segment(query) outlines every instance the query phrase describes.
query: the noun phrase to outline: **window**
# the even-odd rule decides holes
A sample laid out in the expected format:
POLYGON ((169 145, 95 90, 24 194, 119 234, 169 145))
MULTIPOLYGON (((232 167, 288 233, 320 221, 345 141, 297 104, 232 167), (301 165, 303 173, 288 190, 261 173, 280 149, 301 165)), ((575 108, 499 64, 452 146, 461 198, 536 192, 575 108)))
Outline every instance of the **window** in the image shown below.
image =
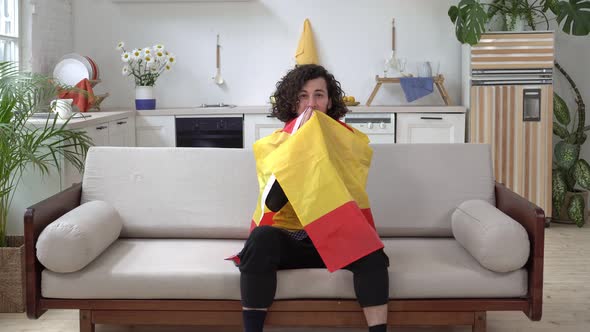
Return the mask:
POLYGON ((19 0, 0 0, 0 61, 19 61, 19 24, 18 20, 19 14, 19 0))

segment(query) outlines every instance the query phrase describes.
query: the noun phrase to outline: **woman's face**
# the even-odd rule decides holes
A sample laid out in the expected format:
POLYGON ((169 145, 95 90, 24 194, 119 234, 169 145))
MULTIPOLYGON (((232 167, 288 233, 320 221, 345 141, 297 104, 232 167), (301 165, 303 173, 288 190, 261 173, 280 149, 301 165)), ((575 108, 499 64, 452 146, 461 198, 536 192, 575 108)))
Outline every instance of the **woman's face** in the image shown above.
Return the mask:
POLYGON ((312 79, 307 81, 299 92, 298 97, 297 115, 298 115, 304 112, 308 108, 317 110, 323 113, 327 113, 327 109, 331 108, 331 100, 328 95, 327 83, 323 77, 318 78, 312 79))

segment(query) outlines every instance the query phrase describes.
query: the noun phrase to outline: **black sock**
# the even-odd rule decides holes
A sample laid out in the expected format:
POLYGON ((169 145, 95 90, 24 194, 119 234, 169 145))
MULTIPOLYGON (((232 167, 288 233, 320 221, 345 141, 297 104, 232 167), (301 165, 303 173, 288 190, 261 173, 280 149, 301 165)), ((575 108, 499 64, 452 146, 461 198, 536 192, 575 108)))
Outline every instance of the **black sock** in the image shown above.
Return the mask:
POLYGON ((386 324, 382 324, 380 325, 370 326, 369 328, 369 332, 386 332, 387 328, 387 326, 386 324))
POLYGON ((244 332, 262 332, 267 311, 261 310, 243 310, 243 314, 244 332))

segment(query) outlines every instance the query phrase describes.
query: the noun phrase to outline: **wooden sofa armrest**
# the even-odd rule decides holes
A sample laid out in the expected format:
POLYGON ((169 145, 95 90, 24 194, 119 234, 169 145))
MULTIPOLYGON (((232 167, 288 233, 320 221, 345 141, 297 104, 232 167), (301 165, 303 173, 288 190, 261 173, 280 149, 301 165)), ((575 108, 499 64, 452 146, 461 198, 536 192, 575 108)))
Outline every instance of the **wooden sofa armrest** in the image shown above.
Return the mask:
POLYGON ((537 321, 541 319, 542 311, 543 271, 544 252, 545 220, 545 215, 543 210, 523 197, 512 191, 503 184, 496 182, 495 189, 496 207, 504 213, 521 224, 526 230, 529 237, 531 248, 531 254, 526 265, 528 273, 528 291, 529 311, 525 313, 532 320, 537 321))
POLYGON ((35 319, 41 316, 47 310, 42 310, 39 305, 41 294, 41 273, 43 267, 36 257, 36 243, 38 238, 41 233, 47 226, 60 217, 80 205, 82 185, 78 183, 28 208, 25 213, 24 218, 25 258, 26 311, 29 318, 35 319))

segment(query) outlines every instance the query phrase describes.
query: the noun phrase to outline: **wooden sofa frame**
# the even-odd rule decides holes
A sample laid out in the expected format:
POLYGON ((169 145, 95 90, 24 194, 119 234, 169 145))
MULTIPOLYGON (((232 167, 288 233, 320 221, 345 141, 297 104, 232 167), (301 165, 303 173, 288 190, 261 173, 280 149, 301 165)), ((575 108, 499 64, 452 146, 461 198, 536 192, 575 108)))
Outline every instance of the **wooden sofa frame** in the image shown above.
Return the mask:
MULTIPOLYGON (((95 324, 132 325, 168 325, 223 326, 240 332, 242 324, 241 306, 238 300, 136 300, 54 299, 41 297, 41 273, 44 268, 36 258, 36 241, 45 227, 69 211, 80 205, 81 185, 77 184, 27 209, 24 219, 26 273, 26 309, 28 318, 37 319, 48 309, 78 309, 80 313, 80 332, 94 332, 95 324)), ((540 321, 542 313, 542 299, 545 216, 543 210, 501 184, 495 183, 496 207, 523 225, 529 235, 531 246, 531 255, 526 265, 528 273, 528 294, 522 298, 440 299, 430 299, 390 300, 389 305, 388 326, 422 326, 465 325, 472 326, 472 332, 482 332, 486 330, 486 311, 522 311, 533 321, 540 321)), ((357 327, 366 326, 364 315, 356 300, 306 300, 277 300, 270 309, 266 322, 267 326, 304 326, 357 327)))

